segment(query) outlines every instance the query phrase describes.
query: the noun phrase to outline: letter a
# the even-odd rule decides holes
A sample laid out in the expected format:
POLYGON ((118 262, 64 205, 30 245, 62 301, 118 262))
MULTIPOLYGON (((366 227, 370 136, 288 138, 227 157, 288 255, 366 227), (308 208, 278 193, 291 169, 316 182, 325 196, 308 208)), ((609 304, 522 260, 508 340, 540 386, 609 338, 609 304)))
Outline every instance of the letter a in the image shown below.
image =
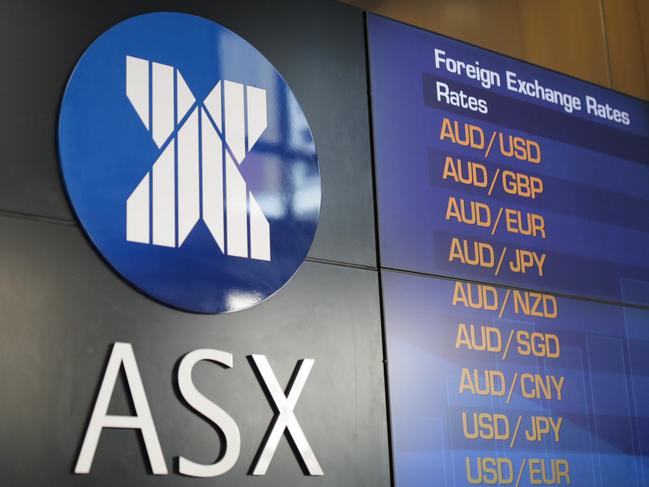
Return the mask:
POLYGON ((131 344, 125 343, 115 343, 112 350, 104 375, 90 421, 74 471, 77 474, 89 474, 98 443, 103 428, 137 429, 141 431, 152 472, 156 475, 164 475, 168 473, 155 427, 131 344), (120 369, 123 364, 129 390, 136 414, 135 416, 124 416, 108 415, 108 409, 120 369))

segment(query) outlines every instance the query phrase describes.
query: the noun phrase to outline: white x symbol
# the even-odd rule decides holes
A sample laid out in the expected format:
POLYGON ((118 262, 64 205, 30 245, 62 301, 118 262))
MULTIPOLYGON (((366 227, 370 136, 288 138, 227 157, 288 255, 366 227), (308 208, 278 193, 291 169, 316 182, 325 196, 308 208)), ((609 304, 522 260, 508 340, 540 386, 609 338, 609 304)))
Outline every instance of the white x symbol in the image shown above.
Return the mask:
POLYGON ((198 103, 178 69, 170 66, 134 57, 126 56, 126 95, 156 145, 161 151, 152 168, 143 178, 128 198, 126 206, 126 241, 170 247, 181 247, 199 221, 203 221, 223 253, 232 256, 271 261, 269 223, 238 169, 267 126, 266 90, 230 81, 219 81, 202 103, 198 103))
POLYGON ((263 385, 272 399, 277 414, 272 424, 270 433, 267 437, 262 451, 253 467, 253 475, 264 475, 273 457, 284 431, 288 431, 310 476, 322 476, 323 472, 307 439, 295 415, 294 411, 314 363, 313 359, 305 359, 298 362, 296 377, 286 396, 275 376, 267 359, 264 355, 251 355, 252 362, 263 381, 263 385))

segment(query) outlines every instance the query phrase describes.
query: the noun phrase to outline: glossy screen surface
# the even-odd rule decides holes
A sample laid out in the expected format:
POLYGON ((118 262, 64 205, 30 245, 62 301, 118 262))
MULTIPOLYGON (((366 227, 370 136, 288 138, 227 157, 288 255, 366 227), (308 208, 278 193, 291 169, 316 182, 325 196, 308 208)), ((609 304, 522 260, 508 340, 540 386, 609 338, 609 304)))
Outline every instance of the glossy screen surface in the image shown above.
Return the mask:
POLYGON ((383 266, 613 301, 649 305, 649 103, 469 45, 376 16, 369 16, 370 62, 381 254, 383 266), (625 294, 625 282, 641 282, 634 294, 625 294))
POLYGON ((369 14, 368 29, 380 247, 396 487, 494 485, 644 486, 649 484, 648 420, 649 331, 649 105, 645 102, 447 38, 369 14))

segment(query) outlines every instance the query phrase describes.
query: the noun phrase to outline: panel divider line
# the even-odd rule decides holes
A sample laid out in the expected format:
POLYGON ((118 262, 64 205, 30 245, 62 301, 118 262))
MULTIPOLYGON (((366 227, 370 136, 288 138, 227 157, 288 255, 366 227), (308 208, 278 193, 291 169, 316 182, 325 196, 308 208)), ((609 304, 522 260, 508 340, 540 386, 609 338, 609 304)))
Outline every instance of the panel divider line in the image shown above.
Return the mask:
POLYGON ((372 266, 342 261, 331 259, 312 257, 307 256, 304 260, 308 262, 315 263, 331 265, 350 268, 360 270, 372 271, 377 272, 379 268, 372 266))
MULTIPOLYGON (((525 291, 539 292, 565 298, 634 309, 649 310, 649 305, 644 305, 632 303, 626 303, 619 301, 602 299, 568 293, 559 292, 516 286, 510 286, 472 279, 403 269, 387 266, 374 266, 330 259, 306 256, 305 261, 313 263, 317 263, 368 271, 378 271, 382 270, 417 276, 489 285, 501 288, 507 288, 525 291)), ((2 209, 0 209, 0 218, 38 223, 42 223, 81 228, 76 219, 68 219, 2 209)), ((380 263, 380 250, 377 242, 377 259, 380 263)), ((375 213, 378 213, 378 207, 375 201, 375 213)), ((378 219, 375 219, 375 226, 378 226, 378 219)))
POLYGON ((494 287, 547 294, 557 297, 615 306, 619 307, 645 310, 649 310, 649 305, 644 305, 632 303, 626 303, 619 301, 601 299, 567 293, 532 288, 528 288, 517 286, 513 286, 491 282, 453 276, 443 275, 397 268, 385 266, 381 266, 380 270, 423 277, 454 281, 460 281, 474 284, 494 286, 494 287))
POLYGON ((390 485, 396 487, 394 451, 392 425, 392 413, 390 396, 389 363, 383 289, 383 284, 381 272, 381 265, 379 219, 376 163, 374 141, 374 134, 370 58, 370 52, 368 22, 368 12, 363 10, 363 29, 365 48, 368 118, 368 124, 370 143, 371 171, 372 181, 372 191, 374 207, 375 252, 378 271, 377 275, 380 319, 382 340, 384 382, 386 414, 386 429, 388 444, 388 450, 390 485))
MULTIPOLYGON (((22 220, 27 222, 42 223, 81 228, 76 219, 68 219, 34 214, 0 209, 0 218, 10 220, 22 220)), ((377 272, 378 268, 375 266, 337 260, 307 256, 304 260, 312 263, 316 263, 369 271, 377 272)))
POLYGON ((609 42, 608 33, 608 28, 606 18, 606 14, 604 0, 599 0, 600 18, 603 37, 605 58, 606 58, 607 75, 609 88, 613 89, 613 81, 611 61, 609 42))
POLYGON ((54 224, 68 226, 79 226, 75 219, 68 219, 35 214, 10 210, 0 209, 0 217, 8 219, 13 219, 30 221, 34 222, 54 224))

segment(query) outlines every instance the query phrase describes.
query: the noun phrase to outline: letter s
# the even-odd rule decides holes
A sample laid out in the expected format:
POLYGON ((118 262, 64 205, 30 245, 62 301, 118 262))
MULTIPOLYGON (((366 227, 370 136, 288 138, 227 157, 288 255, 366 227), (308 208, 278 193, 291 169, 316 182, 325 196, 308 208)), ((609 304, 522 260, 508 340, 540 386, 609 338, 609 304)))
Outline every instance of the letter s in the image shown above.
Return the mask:
POLYGON ((183 457, 179 457, 179 474, 194 477, 213 477, 224 474, 232 468, 238 459, 240 452, 240 434, 237 424, 225 411, 201 394, 195 386, 191 376, 194 366, 199 362, 205 360, 211 361, 229 368, 233 366, 233 357, 230 353, 209 349, 199 349, 185 355, 181 361, 178 371, 178 385, 182 396, 191 407, 206 418, 221 430, 225 439, 225 445, 224 452, 221 458, 211 465, 204 465, 193 462, 183 457))
POLYGON ((478 104, 479 108, 478 111, 483 114, 488 114, 488 108, 487 101, 483 99, 478 99, 478 104))

